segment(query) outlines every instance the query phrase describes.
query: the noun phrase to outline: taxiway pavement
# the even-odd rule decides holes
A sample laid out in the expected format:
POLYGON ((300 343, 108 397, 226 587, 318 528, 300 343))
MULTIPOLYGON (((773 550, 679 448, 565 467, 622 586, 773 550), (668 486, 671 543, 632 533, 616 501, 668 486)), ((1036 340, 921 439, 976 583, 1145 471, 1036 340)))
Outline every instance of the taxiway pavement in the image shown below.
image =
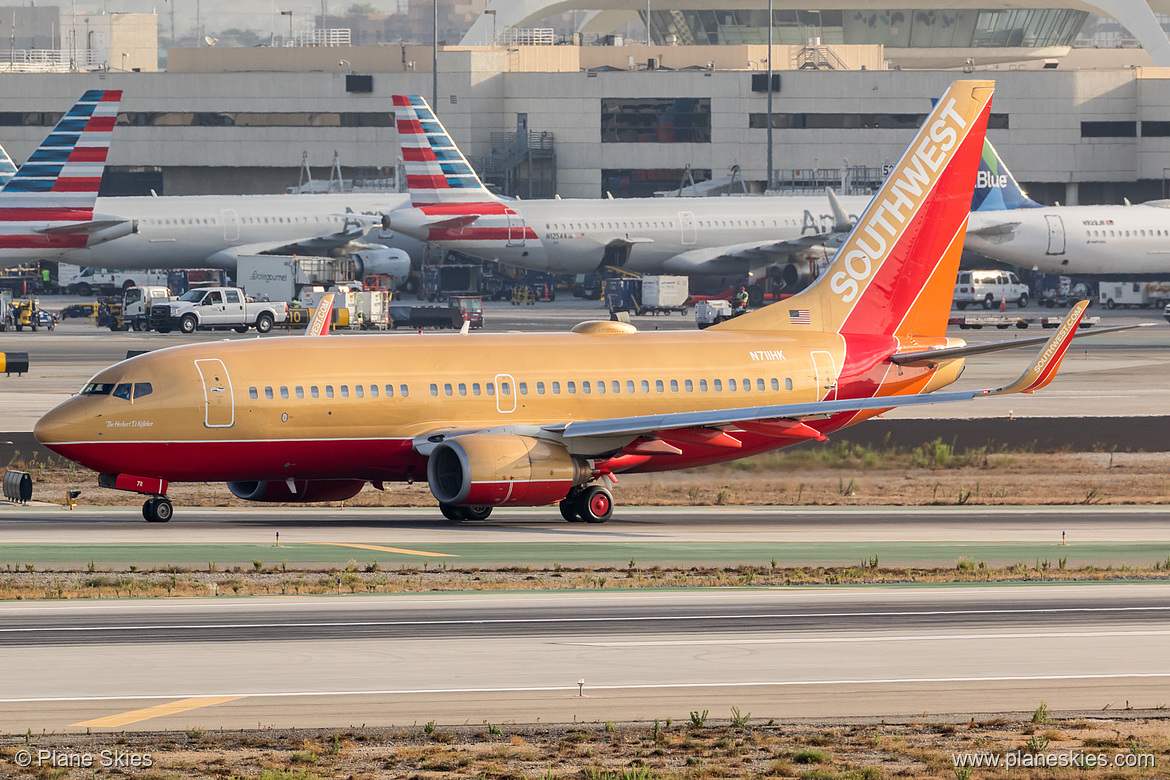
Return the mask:
POLYGON ((294 568, 340 568, 350 559, 390 566, 446 565, 452 568, 479 566, 627 566, 632 558, 641 566, 677 564, 768 565, 773 558, 779 566, 853 566, 876 555, 884 566, 951 567, 961 558, 999 566, 1065 558, 1068 566, 1149 566, 1170 558, 1170 525, 1163 507, 1119 506, 1005 507, 622 507, 606 525, 567 524, 547 508, 500 509, 482 523, 445 523, 432 508, 407 509, 306 507, 186 508, 166 525, 143 523, 137 507, 98 508, 24 507, 0 504, 0 542, 4 560, 36 564, 38 568, 84 569, 91 560, 99 570, 176 566, 205 570, 210 559, 223 567, 285 561, 294 568))
POLYGON ((160 601, 0 603, 0 639, 5 667, 21 671, 0 677, 0 731, 50 730, 380 726, 418 724, 560 722, 670 718, 683 721, 692 709, 727 718, 733 705, 756 719, 809 716, 968 714, 1033 709, 1043 700, 1052 709, 1154 708, 1170 702, 1170 584, 1150 583, 1044 586, 819 588, 618 593, 576 592, 160 601))

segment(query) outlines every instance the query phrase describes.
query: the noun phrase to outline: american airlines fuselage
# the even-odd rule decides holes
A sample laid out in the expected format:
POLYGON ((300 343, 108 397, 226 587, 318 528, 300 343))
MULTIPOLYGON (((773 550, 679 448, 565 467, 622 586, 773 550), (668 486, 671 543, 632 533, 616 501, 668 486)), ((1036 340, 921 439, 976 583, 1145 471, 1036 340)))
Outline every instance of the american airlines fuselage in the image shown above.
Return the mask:
MULTIPOLYGON (((558 273, 587 273, 607 264, 638 272, 711 273, 737 273, 746 270, 751 262, 733 253, 762 243, 791 241, 830 231, 834 223, 827 196, 809 197, 767 197, 592 199, 529 201, 502 201, 439 204, 401 210, 390 215, 391 227, 419 238, 482 259, 558 273), (476 215, 473 222, 460 224, 469 215, 476 215)), ((863 212, 869 197, 840 197, 843 207, 852 215, 863 212)))
POLYGON ((972 213, 965 245, 967 249, 1009 264, 1046 273, 1109 280, 1170 279, 1170 200, 1136 205, 1061 206, 972 213), (997 223, 1019 223, 1000 231, 980 229, 997 223))
MULTIPOLYGON (((238 255, 256 253, 292 243, 312 244, 314 240, 348 232, 368 233, 372 218, 408 203, 407 196, 395 193, 374 194, 327 194, 289 195, 129 197, 99 198, 95 210, 102 218, 134 220, 138 232, 85 248, 62 249, 42 256, 83 266, 120 269, 218 267, 234 272, 238 255)), ((376 226, 366 240, 393 246, 409 253, 416 260, 421 258, 421 242, 376 226)), ((0 259, 23 263, 34 259, 35 250, 5 250, 0 259)))

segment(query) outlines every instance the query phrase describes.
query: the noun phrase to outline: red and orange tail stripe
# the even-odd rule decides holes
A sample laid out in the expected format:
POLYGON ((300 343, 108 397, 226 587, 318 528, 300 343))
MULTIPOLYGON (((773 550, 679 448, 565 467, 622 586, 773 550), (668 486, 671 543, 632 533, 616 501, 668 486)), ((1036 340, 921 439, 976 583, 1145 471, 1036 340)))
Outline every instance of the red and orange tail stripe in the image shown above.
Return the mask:
POLYGON ((314 314, 306 331, 305 335, 310 336, 315 336, 328 335, 331 319, 331 314, 335 295, 331 293, 323 296, 320 300, 314 312, 314 314))

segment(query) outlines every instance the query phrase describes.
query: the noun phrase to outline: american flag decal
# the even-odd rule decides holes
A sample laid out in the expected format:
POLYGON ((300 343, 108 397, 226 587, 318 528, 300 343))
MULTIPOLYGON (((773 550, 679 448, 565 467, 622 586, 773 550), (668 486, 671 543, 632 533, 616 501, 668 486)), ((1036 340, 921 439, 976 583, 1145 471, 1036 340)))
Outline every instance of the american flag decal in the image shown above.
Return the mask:
POLYGON ((810 310, 800 309, 798 310, 789 310, 790 324, 811 324, 810 315, 810 310))

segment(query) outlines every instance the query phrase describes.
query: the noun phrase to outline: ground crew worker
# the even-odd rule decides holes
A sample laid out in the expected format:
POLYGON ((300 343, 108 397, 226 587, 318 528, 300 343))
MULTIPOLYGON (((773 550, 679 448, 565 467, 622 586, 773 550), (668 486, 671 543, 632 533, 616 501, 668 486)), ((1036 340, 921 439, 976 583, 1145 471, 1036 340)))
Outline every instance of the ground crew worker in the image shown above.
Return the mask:
POLYGON ((745 286, 741 286, 734 297, 734 309, 737 314, 746 312, 748 308, 749 296, 745 286))

